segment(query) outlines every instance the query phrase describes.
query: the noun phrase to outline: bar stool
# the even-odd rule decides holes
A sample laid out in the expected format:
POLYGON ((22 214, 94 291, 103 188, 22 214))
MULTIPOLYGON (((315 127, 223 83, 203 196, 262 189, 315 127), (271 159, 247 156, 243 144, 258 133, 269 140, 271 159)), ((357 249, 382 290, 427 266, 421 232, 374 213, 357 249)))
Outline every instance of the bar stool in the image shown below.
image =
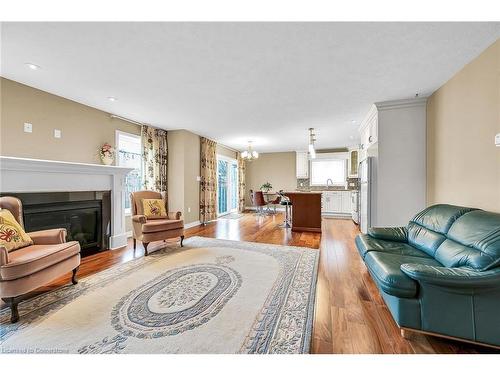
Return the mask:
POLYGON ((280 202, 280 206, 281 205, 285 206, 285 218, 284 223, 280 225, 280 227, 285 228, 291 228, 291 211, 292 203, 288 197, 286 196, 280 191, 279 193, 281 198, 280 202))
MULTIPOLYGON (((277 196, 274 200, 270 201, 267 202, 268 206, 271 205, 273 206, 273 210, 272 214, 276 214, 277 212, 276 206, 281 203, 281 196, 278 192, 277 194, 277 196)), ((268 212, 271 213, 270 207, 269 209, 268 207, 268 212)))

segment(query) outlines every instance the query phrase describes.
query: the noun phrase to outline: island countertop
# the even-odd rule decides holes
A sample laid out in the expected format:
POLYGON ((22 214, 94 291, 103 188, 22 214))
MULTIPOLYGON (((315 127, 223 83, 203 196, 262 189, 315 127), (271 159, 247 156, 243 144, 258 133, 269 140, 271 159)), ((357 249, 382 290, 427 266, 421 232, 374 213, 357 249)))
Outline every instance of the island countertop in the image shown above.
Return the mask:
POLYGON ((321 232, 321 199, 322 191, 290 191, 283 194, 288 197, 292 204, 292 231, 321 232))

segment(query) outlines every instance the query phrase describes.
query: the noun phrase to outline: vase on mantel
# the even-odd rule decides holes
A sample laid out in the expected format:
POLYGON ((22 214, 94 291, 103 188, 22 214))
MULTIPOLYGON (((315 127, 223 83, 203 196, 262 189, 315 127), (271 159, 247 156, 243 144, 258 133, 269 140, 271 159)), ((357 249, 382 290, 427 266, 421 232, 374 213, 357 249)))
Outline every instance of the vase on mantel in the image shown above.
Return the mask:
POLYGON ((105 156, 101 156, 101 160, 104 165, 112 165, 114 161, 113 157, 105 156))
POLYGON ((101 147, 99 151, 99 155, 103 164, 106 165, 112 165, 114 161, 115 151, 115 150, 110 144, 106 142, 101 147))

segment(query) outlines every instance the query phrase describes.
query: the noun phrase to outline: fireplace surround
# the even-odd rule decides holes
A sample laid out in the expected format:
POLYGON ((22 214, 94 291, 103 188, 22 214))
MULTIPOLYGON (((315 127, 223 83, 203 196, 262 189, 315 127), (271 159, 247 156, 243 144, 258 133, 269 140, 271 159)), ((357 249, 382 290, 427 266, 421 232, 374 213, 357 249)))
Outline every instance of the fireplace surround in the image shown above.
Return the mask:
MULTIPOLYGON (((87 201, 97 200, 106 201, 94 194, 106 192, 109 196, 108 203, 102 203, 102 226, 104 222, 105 205, 109 204, 109 225, 102 232, 101 242, 109 237, 108 247, 112 249, 127 246, 127 235, 125 227, 125 213, 124 209, 125 197, 125 176, 134 169, 124 167, 70 162, 21 158, 16 157, 0 156, 0 193, 5 196, 7 192, 16 196, 30 192, 33 197, 43 197, 39 193, 50 193, 44 199, 53 194, 67 194, 68 199, 73 198, 79 194, 93 193, 94 197, 83 199, 87 201)), ((32 201, 28 200, 24 204, 29 206, 32 201)), ((40 201, 34 204, 44 204, 40 201)))

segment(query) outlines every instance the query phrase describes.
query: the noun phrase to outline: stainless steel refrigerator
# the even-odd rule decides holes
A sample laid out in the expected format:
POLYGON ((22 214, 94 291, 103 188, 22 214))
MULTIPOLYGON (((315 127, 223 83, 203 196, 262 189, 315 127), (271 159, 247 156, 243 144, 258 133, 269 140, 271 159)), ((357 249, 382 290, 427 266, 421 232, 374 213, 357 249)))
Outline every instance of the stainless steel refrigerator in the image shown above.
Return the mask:
POLYGON ((360 190, 359 203, 359 211, 360 229, 362 233, 367 233, 368 228, 371 226, 371 211, 372 207, 371 202, 372 188, 373 158, 369 157, 360 162, 359 165, 360 190))

